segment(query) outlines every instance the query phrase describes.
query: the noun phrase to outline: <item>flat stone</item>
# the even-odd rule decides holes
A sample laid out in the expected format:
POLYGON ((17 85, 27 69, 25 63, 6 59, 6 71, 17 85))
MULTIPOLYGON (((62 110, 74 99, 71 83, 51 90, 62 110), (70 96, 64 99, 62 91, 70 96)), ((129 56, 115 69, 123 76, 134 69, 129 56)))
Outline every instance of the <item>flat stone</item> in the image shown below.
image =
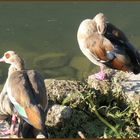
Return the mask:
POLYGON ((125 74, 126 78, 126 81, 123 81, 121 84, 123 87, 127 97, 128 97, 128 101, 135 102, 140 102, 140 74, 134 75, 136 74, 131 73, 127 73, 125 74))

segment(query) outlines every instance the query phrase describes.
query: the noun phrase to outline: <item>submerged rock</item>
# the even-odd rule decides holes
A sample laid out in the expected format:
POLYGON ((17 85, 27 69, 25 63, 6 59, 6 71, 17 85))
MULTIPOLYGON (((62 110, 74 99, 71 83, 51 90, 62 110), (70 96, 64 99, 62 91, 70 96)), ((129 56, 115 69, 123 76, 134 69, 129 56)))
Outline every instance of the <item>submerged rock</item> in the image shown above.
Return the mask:
POLYGON ((69 59, 71 58, 67 57, 67 54, 66 54, 62 52, 63 53, 45 53, 45 54, 38 57, 34 60, 34 64, 35 64, 37 68, 46 69, 50 69, 54 68, 63 67, 69 63, 69 59))
POLYGON ((59 68, 48 69, 44 70, 44 76, 47 77, 48 77, 49 74, 49 77, 59 79, 64 79, 62 80, 69 79, 75 79, 76 75, 77 77, 77 73, 76 69, 75 69, 71 67, 57 67, 59 68))
POLYGON ((75 69, 77 70, 77 77, 79 80, 82 76, 83 78, 87 77, 88 73, 91 72, 92 68, 93 65, 89 62, 89 60, 81 56, 74 56, 71 60, 69 65, 75 69))

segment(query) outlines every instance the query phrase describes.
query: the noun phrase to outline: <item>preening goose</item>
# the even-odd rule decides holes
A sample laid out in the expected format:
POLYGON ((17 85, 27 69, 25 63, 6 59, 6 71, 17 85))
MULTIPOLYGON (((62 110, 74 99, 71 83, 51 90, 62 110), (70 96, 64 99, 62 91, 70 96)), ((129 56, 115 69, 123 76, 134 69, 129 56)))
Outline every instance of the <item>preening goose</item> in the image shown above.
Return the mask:
POLYGON ((7 94, 11 102, 14 106, 14 107, 17 112, 21 117, 23 119, 35 128, 40 131, 45 135, 47 135, 45 131, 46 128, 45 125, 46 111, 48 103, 46 90, 44 82, 44 80, 40 74, 37 71, 33 70, 26 70, 25 68, 23 59, 21 59, 21 57, 13 51, 7 51, 4 55, 0 60, 0 62, 4 62, 10 64, 9 70, 8 73, 7 83, 6 86, 7 94))
POLYGON ((133 46, 122 31, 109 22, 103 13, 99 13, 92 19, 86 19, 82 21, 78 29, 77 36, 78 43, 81 50, 86 57, 93 63, 99 66, 100 66, 100 72, 89 77, 92 78, 94 77, 100 80, 104 80, 106 75, 104 71, 105 66, 109 67, 109 68, 130 72, 134 72, 132 73, 136 74, 140 73, 140 55, 139 53, 133 46))

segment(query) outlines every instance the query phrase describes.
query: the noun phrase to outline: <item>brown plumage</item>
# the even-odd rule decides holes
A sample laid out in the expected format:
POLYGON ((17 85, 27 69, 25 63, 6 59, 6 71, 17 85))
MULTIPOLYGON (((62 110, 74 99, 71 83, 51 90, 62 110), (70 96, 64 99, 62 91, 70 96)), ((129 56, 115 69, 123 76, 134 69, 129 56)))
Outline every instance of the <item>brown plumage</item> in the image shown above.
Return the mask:
MULTIPOLYGON (((32 85, 28 78, 27 72, 23 70, 19 71, 17 71, 13 72, 9 79, 9 83, 8 86, 13 88, 9 89, 11 90, 12 95, 18 104, 23 108, 24 108, 27 115, 27 118, 30 124, 32 125, 36 128, 41 130, 42 129, 43 129, 45 114, 43 113, 43 109, 44 111, 46 105, 44 104, 44 100, 46 100, 46 94, 43 95, 43 91, 41 94, 42 95, 41 97, 39 93, 38 96, 33 89, 32 86, 32 85), (17 85, 19 86, 14 86, 17 85)), ((46 103, 47 105, 47 101, 45 101, 46 103)), ((25 117, 24 115, 23 117, 25 117)))
POLYGON ((128 40, 124 33, 119 29, 112 24, 107 21, 107 19, 103 13, 99 13, 92 19, 86 19, 82 21, 78 29, 77 36, 78 43, 82 52, 90 61, 99 66, 100 66, 101 70, 101 71, 93 76, 97 78, 98 79, 102 80, 105 78, 104 67, 107 66, 111 68, 124 71, 132 72, 137 75, 140 71, 140 55, 139 53, 132 45, 128 40))

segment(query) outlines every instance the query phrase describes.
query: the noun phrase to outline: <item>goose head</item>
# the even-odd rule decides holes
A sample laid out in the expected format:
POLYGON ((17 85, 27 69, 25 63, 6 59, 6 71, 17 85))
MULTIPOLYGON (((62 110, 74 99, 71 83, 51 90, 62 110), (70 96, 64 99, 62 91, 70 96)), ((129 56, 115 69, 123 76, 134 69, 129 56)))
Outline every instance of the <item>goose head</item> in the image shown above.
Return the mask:
POLYGON ((10 64, 11 65, 10 68, 13 69, 20 70, 24 69, 24 61, 23 60, 16 52, 12 51, 7 51, 7 53, 6 51, 1 59, 0 57, 0 62, 4 62, 10 64))
POLYGON ((100 13, 96 15, 93 20, 96 22, 97 26, 97 30, 99 34, 104 34, 106 27, 107 19, 103 13, 100 13))

